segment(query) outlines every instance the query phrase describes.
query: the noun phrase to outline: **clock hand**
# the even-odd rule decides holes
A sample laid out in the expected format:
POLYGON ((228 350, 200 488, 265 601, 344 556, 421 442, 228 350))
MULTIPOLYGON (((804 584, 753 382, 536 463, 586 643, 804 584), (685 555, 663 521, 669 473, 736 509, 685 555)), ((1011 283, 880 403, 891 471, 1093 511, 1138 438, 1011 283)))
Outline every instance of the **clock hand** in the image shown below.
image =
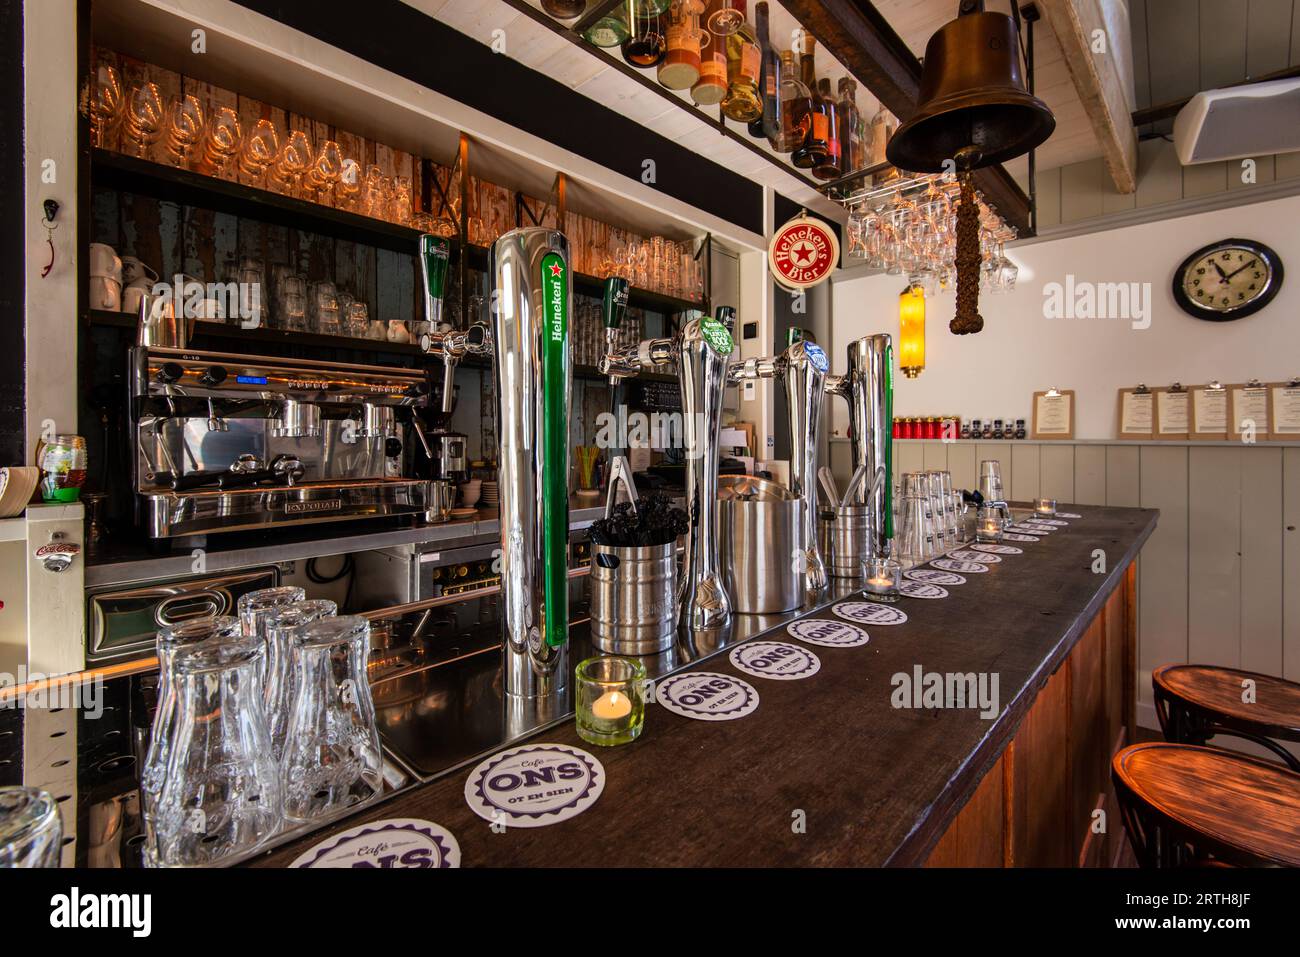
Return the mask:
POLYGON ((1212 261, 1211 264, 1219 276, 1222 282, 1226 282, 1229 277, 1224 272, 1217 262, 1212 261))
POLYGON ((1250 268, 1256 265, 1256 260, 1252 259, 1251 261, 1228 274, 1224 279, 1229 280, 1238 273, 1248 268, 1250 268))

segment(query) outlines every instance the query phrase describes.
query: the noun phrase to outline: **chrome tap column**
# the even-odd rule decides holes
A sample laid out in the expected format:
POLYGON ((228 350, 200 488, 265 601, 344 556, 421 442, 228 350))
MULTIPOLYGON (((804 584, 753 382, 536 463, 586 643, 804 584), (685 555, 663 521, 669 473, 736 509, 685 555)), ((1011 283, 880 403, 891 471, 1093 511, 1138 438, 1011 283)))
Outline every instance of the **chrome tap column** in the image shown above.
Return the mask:
POLYGON ((855 471, 862 470, 866 478, 854 490, 854 502, 870 506, 871 557, 884 557, 890 554, 893 531, 891 468, 892 464, 892 440, 893 354, 891 337, 884 333, 859 339, 849 344, 847 372, 842 376, 827 377, 825 391, 845 397, 849 405, 851 446, 855 471))
POLYGON ((818 445, 828 361, 824 351, 817 345, 806 340, 792 344, 784 354, 784 378, 792 454, 790 468, 791 490, 803 500, 804 551, 806 558, 807 587, 810 592, 820 591, 827 583, 827 574, 820 548, 817 521, 818 512, 817 497, 818 445))
POLYGON ((496 421, 500 451, 501 578, 504 615, 503 672, 507 695, 544 698, 562 691, 567 681, 567 580, 569 443, 568 436, 572 374, 568 331, 572 293, 567 240, 557 230, 526 228, 505 233, 492 248, 490 269, 493 280, 494 341, 497 398, 496 421))

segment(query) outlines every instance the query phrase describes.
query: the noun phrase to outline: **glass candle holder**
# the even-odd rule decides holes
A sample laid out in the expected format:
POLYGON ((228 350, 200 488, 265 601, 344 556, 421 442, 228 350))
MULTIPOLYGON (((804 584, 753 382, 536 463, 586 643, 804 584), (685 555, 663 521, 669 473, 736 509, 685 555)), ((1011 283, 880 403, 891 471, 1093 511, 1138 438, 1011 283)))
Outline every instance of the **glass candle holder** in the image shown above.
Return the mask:
POLYGON ((575 671, 575 704, 577 733, 584 741, 601 746, 612 746, 631 742, 639 736, 644 725, 646 673, 643 665, 633 659, 610 656, 588 658, 577 665, 575 671))
POLYGON ((1039 498, 1034 500, 1034 511, 1036 516, 1043 517, 1055 517, 1057 509, 1057 503, 1055 499, 1045 498, 1039 498))
POLYGON ((981 507, 978 511, 976 519, 976 542, 981 543, 996 543, 1002 541, 1004 523, 1003 516, 1000 509, 989 507, 981 507))
POLYGON ((865 579, 864 584, 864 594, 868 599, 880 602, 890 603, 897 602, 900 596, 899 589, 902 567, 898 561, 888 558, 871 558, 864 562, 865 579))

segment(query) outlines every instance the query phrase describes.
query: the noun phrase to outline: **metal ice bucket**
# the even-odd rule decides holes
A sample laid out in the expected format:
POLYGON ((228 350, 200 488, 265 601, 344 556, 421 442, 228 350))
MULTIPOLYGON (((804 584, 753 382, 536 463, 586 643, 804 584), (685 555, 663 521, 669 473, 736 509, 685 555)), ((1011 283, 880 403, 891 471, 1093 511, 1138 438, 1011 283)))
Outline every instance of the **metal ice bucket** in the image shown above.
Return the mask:
POLYGON ((824 556, 830 577, 845 579, 861 579, 864 574, 864 563, 871 553, 871 506, 866 504, 837 505, 831 518, 822 517, 819 521, 819 529, 823 532, 826 549, 824 556))
POLYGON ((593 544, 591 570, 591 636, 593 645, 605 652, 623 655, 648 655, 660 653, 672 647, 675 631, 676 541, 659 546, 623 547, 593 544))
POLYGON ((736 613, 761 614, 785 612, 802 607, 806 591, 806 558, 802 519, 803 502, 783 487, 770 482, 764 482, 756 489, 745 489, 724 483, 722 487, 724 497, 729 491, 742 497, 723 498, 719 503, 720 546, 724 582, 736 613))

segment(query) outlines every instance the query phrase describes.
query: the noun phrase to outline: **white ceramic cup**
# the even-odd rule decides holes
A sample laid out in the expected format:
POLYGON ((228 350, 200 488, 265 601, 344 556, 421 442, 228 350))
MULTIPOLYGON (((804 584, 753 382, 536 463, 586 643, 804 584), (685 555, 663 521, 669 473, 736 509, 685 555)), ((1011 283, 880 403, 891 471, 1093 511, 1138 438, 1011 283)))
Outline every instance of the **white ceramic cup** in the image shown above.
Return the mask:
POLYGON ((120 284, 122 280, 123 263, 112 247, 101 243, 92 243, 89 247, 89 274, 93 277, 107 277, 115 280, 120 284))
POLYGON ((151 293, 151 286, 143 281, 139 280, 123 288, 121 295, 121 311, 133 314, 138 314, 142 297, 151 293))
POLYGON ((129 285, 145 279, 150 287, 159 280, 159 274, 153 269, 136 257, 132 256, 122 256, 121 261, 121 277, 124 285, 129 285))
POLYGON ((122 289, 121 282, 108 276, 92 275, 89 279, 88 295, 90 308, 95 310, 120 311, 122 289))
POLYGON ((481 480, 476 479, 467 481, 460 486, 460 492, 463 507, 472 507, 476 505, 479 500, 481 493, 481 480))

